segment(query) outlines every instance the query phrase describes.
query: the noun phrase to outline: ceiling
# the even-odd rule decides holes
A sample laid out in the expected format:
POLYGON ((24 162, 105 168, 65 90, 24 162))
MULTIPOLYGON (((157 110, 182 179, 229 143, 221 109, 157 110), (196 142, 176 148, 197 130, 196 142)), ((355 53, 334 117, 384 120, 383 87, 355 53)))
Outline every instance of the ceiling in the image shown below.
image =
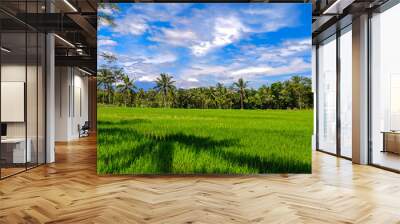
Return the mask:
POLYGON ((352 22, 352 18, 366 12, 374 10, 389 0, 313 0, 313 20, 312 29, 313 43, 318 43, 322 39, 335 33, 337 29, 340 29, 352 22))
POLYGON ((15 49, 14 54, 21 52, 18 47, 24 47, 25 45, 19 41, 25 32, 50 32, 56 34, 55 41, 56 66, 78 66, 94 74, 96 73, 97 43, 96 33, 97 31, 97 0, 46 0, 36 0, 32 1, 20 0, 1 0, 0 5, 0 21, 2 31, 7 38, 15 37, 13 43, 9 42, 9 46, 14 45, 15 49))

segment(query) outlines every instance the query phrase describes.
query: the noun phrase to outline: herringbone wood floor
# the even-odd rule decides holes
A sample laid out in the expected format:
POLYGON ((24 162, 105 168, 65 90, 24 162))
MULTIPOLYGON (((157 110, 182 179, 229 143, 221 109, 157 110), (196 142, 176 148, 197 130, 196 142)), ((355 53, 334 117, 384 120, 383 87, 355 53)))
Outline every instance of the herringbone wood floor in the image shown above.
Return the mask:
POLYGON ((386 223, 400 223, 400 175, 371 167, 354 165, 348 161, 318 152, 313 153, 313 175, 276 175, 232 177, 134 177, 127 176, 113 177, 100 177, 96 175, 96 143, 94 137, 67 144, 57 144, 56 164, 43 166, 4 180, 0 182, 0 223, 178 223, 386 223))

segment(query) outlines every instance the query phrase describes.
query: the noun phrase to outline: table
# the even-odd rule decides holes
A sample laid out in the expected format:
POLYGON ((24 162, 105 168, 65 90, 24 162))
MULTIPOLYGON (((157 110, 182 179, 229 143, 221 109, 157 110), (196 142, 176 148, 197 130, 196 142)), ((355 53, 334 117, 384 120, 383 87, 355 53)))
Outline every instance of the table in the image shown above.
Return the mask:
POLYGON ((390 152, 398 154, 400 154, 400 131, 384 131, 380 133, 384 134, 383 135, 383 148, 382 152, 390 152))
POLYGON ((2 152, 1 153, 2 159, 5 159, 7 164, 8 163, 19 164, 29 162, 31 162, 31 156, 32 158, 31 149, 32 142, 30 138, 24 139, 26 138, 4 138, 6 139, 1 139, 1 147, 2 152), (25 152, 25 146, 26 142, 28 143, 26 149, 27 149, 25 152))

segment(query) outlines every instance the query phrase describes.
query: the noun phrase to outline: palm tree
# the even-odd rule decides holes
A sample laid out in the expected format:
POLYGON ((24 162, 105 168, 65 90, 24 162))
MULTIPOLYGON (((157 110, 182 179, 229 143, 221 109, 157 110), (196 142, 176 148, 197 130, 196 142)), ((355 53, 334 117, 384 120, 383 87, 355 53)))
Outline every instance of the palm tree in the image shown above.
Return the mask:
POLYGON ((245 108, 244 107, 244 103, 245 91, 247 87, 248 81, 244 81, 243 78, 239 78, 238 81, 239 82, 234 82, 233 85, 239 93, 240 95, 241 109, 245 108))
POLYGON ((217 83, 215 90, 216 90, 216 95, 215 100, 218 108, 221 110, 226 101, 227 95, 227 90, 225 86, 221 83, 217 83))
MULTIPOLYGON (((116 82, 116 79, 113 72, 109 69, 105 68, 98 70, 98 78, 97 76, 98 81, 97 85, 100 86, 104 86, 107 90, 108 103, 111 103, 112 85, 116 82)), ((104 102, 104 99, 103 100, 104 102)))
POLYGON ((258 92, 261 98, 262 103, 262 107, 263 109, 270 108, 272 105, 273 100, 271 92, 270 87, 265 85, 262 85, 258 90, 258 92))
POLYGON ((130 79, 128 75, 123 74, 121 78, 121 83, 117 85, 117 88, 123 93, 124 97, 124 103, 126 107, 127 105, 127 99, 131 97, 131 93, 132 94, 134 89, 136 88, 134 84, 133 80, 130 79))
MULTIPOLYGON (((104 93, 104 91, 103 89, 105 88, 107 84, 106 83, 106 71, 105 73, 104 69, 99 69, 97 73, 97 86, 99 91, 101 89, 103 92, 104 93)), ((102 103, 104 104, 105 102, 105 94, 104 94, 103 95, 102 103)))
POLYGON ((138 92, 137 91, 137 95, 136 106, 142 107, 144 106, 143 104, 146 99, 146 93, 143 88, 140 88, 138 92))
POLYGON ((173 84, 176 82, 172 80, 173 78, 173 77, 165 73, 161 73, 160 76, 161 77, 156 78, 156 85, 155 89, 159 92, 162 92, 163 102, 164 107, 168 106, 167 105, 167 99, 168 93, 172 91, 175 87, 173 84))

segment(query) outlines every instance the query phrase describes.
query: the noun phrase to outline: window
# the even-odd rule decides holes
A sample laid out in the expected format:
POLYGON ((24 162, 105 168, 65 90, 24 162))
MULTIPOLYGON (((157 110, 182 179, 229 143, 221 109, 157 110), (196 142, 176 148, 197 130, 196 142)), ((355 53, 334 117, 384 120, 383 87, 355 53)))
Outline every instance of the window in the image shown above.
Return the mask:
POLYGON ((336 39, 335 41, 336 36, 333 36, 318 46, 318 52, 318 109, 318 149, 332 153, 336 153, 336 83, 336 39))
POLYGON ((340 150, 340 154, 345 157, 352 158, 352 35, 351 26, 349 26, 341 31, 340 42, 340 144, 341 142, 340 150))
POLYGON ((400 105, 399 101, 400 97, 400 63, 398 55, 400 51, 400 34, 397 27, 400 20, 400 4, 399 4, 379 14, 374 15, 371 19, 371 48, 371 64, 372 68, 371 75, 371 130, 372 150, 370 154, 373 164, 393 169, 400 170, 400 105))

